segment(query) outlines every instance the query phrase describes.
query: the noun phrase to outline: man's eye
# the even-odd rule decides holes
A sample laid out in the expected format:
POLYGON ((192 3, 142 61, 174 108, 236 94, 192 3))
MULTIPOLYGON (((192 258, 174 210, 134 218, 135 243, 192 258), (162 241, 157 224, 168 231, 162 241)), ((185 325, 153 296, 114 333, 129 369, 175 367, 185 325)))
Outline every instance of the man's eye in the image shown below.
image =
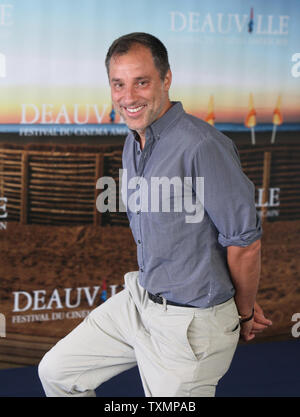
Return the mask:
POLYGON ((139 81, 138 85, 139 84, 141 86, 145 86, 147 83, 147 81, 139 81))
POLYGON ((119 83, 115 84, 114 85, 115 89, 119 89, 122 88, 123 84, 119 83))

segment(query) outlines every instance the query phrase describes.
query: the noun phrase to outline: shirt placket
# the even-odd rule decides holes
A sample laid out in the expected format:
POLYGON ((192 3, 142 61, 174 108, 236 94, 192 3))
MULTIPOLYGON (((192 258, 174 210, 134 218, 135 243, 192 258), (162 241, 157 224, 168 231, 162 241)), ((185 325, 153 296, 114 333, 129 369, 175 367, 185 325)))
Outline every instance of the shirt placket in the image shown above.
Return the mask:
POLYGON ((145 167, 151 155, 154 143, 151 134, 146 139, 146 143, 144 148, 141 154, 140 159, 138 164, 137 175, 139 177, 139 181, 137 185, 138 190, 138 194, 140 206, 136 213, 138 217, 137 226, 138 224, 137 231, 137 247, 139 264, 140 272, 143 273, 145 268, 144 255, 144 250, 142 230, 142 222, 144 221, 143 210, 142 211, 143 203, 142 197, 144 193, 142 187, 143 185, 140 179, 145 178, 144 173, 145 167))

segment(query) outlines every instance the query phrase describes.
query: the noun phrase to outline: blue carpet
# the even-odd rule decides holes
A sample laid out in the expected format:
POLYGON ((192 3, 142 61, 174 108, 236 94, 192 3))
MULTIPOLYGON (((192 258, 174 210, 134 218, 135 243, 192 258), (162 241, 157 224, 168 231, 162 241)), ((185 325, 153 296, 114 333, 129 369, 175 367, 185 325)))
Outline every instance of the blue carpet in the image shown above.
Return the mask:
POLYGON ((300 397, 300 340, 291 340, 286 341, 241 345, 238 348, 230 369, 220 382, 217 391, 217 396, 223 397, 300 397))
MULTIPOLYGON (((230 369, 220 382, 217 391, 217 397, 300 397, 300 340, 296 340, 239 345, 230 369)), ((37 374, 37 367, 29 367, 0 370, 0 397, 43 397, 44 393, 37 374)), ((97 396, 102 397, 145 397, 137 369, 136 367, 111 379, 96 390, 97 396)))

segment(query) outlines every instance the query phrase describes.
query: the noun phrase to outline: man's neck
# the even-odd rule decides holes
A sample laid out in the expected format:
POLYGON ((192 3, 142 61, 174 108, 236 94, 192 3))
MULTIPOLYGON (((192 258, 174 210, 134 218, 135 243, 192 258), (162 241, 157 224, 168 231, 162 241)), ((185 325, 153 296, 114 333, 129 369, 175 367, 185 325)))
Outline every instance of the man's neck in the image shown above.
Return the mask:
POLYGON ((142 150, 143 150, 145 145, 146 139, 143 135, 143 138, 140 134, 139 137, 140 137, 139 141, 141 149, 142 150))
POLYGON ((141 150, 143 150, 144 146, 145 146, 146 138, 146 129, 143 131, 136 131, 138 135, 138 138, 140 145, 141 150))

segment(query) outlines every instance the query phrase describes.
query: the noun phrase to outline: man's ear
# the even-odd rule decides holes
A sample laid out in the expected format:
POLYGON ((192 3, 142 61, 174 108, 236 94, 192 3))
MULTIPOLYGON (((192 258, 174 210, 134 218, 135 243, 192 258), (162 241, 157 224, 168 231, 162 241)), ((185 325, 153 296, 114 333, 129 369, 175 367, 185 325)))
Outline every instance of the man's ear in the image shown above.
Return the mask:
POLYGON ((165 77, 164 82, 164 90, 167 92, 169 89, 171 85, 172 79, 172 73, 170 69, 168 69, 168 70, 165 77))

